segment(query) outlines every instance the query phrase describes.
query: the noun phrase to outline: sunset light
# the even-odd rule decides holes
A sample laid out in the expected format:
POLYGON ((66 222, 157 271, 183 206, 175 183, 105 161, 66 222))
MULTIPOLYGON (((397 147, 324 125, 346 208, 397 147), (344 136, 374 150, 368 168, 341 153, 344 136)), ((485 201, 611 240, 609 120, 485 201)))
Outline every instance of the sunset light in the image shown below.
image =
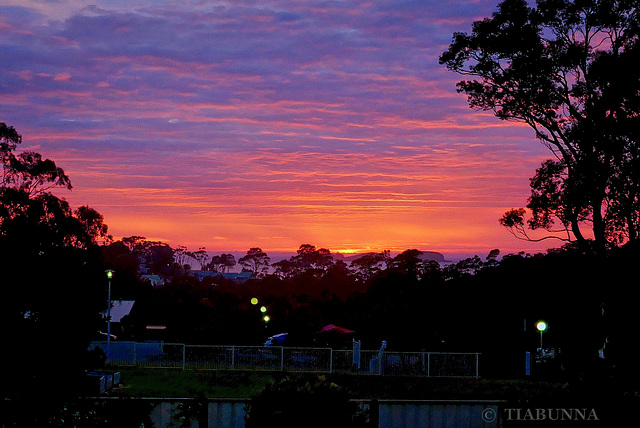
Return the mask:
POLYGON ((497 223, 504 210, 523 205, 528 195, 528 178, 548 155, 525 125, 500 121, 490 114, 469 110, 464 96, 456 93, 456 77, 438 64, 438 56, 456 31, 466 30, 474 19, 494 11, 494 1, 442 3, 433 9, 420 2, 338 3, 324 10, 322 3, 280 1, 271 6, 235 4, 178 7, 171 2, 125 3, 102 0, 87 8, 67 1, 60 8, 36 1, 5 1, 1 9, 0 37, 5 45, 0 118, 22 132, 24 149, 36 150, 55 161, 71 176, 73 191, 59 194, 75 206, 87 204, 102 213, 115 239, 134 235, 190 248, 206 247, 210 251, 243 251, 256 246, 272 252, 291 252, 304 242, 345 254, 413 248, 453 254, 485 254, 495 247, 502 251, 543 250, 549 245, 519 242, 497 223))
POLYGON ((0 0, 0 270, 3 279, 0 307, 10 375, 2 377, 2 427, 80 426, 386 427, 493 427, 527 425, 628 426, 640 407, 640 379, 635 346, 640 328, 634 291, 640 255, 640 27, 639 0, 373 0, 199 0, 0 0))

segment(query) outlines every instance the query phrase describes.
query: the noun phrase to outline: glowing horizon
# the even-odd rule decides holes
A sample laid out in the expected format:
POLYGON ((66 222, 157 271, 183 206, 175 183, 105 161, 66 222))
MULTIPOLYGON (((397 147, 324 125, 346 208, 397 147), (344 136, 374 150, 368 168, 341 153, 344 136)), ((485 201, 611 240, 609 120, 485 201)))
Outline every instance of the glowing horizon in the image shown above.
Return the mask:
POLYGON ((254 246, 273 252, 293 252, 305 242, 334 252, 399 251, 412 248, 446 254, 484 254, 496 247, 503 253, 543 251, 557 242, 530 243, 518 241, 497 223, 505 210, 526 205, 529 178, 548 154, 523 124, 500 121, 488 113, 469 110, 464 96, 455 92, 456 76, 437 63, 455 31, 470 31, 472 22, 491 15, 498 2, 483 0, 446 1, 431 5, 419 1, 341 2, 275 0, 248 4, 222 2, 182 5, 171 0, 130 2, 99 0, 89 7, 76 0, 64 0, 54 3, 20 0, 0 0, 0 41, 5 59, 0 66, 0 119, 23 135, 23 150, 32 149, 53 160, 68 173, 75 188, 70 192, 57 192, 74 206, 89 205, 101 213, 115 238, 137 235, 192 249, 203 247, 212 252, 243 252, 254 246))

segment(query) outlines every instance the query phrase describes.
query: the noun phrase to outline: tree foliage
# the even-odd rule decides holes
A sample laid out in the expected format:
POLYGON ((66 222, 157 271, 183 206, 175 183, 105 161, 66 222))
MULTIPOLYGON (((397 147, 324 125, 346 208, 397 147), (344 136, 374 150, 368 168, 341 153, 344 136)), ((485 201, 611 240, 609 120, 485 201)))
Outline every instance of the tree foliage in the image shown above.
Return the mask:
POLYGON ((61 167, 56 166, 55 162, 49 159, 42 159, 41 154, 31 151, 27 151, 17 154, 13 151, 22 143, 22 136, 12 127, 0 121, 0 153, 3 169, 1 186, 18 189, 30 195, 35 195, 45 192, 54 187, 64 187, 68 189, 72 188, 70 180, 61 167))
POLYGON ((50 160, 43 160, 39 153, 24 152, 16 156, 14 152, 23 139, 13 127, 0 122, 0 148, 3 164, 3 175, 0 190, 0 236, 7 245, 23 249, 30 254, 42 254, 64 247, 70 247, 86 249, 97 244, 98 240, 110 238, 103 217, 95 210, 85 205, 73 211, 68 203, 49 192, 52 187, 60 187, 71 189, 71 182, 66 174, 50 160))
POLYGON ((317 249, 314 245, 308 244, 301 244, 295 255, 286 260, 281 261, 273 264, 276 274, 284 278, 290 278, 305 273, 309 273, 313 275, 321 275, 325 272, 333 265, 334 261, 329 249, 323 248, 317 249))
POLYGON ((109 238, 103 216, 88 206, 83 206, 75 210, 66 201, 49 192, 53 187, 71 189, 71 183, 64 171, 49 160, 43 160, 39 154, 31 152, 14 153, 23 139, 14 129, 0 122, 0 145, 3 173, 0 189, 0 269, 3 273, 2 289, 3 297, 0 301, 0 314, 2 325, 7 326, 5 340, 11 347, 13 371, 21 376, 6 376, 2 383, 3 400, 10 404, 3 415, 9 421, 14 419, 31 426, 46 425, 51 415, 60 409, 60 402, 79 392, 83 371, 92 366, 87 351, 88 344, 101 326, 100 312, 106 304, 106 287, 103 266, 100 259, 99 243, 109 238), (47 403, 39 404, 44 393, 48 398, 47 403), (50 393, 52 384, 56 386, 55 398, 50 393))
MULTIPOLYGON (((491 111, 500 119, 524 122, 534 130, 536 137, 554 154, 554 159, 543 163, 531 183, 532 193, 527 206, 534 214, 528 225, 532 229, 561 230, 560 239, 575 240, 586 246, 588 237, 583 230, 588 228, 598 250, 626 241, 638 239, 640 181, 638 177, 638 130, 640 126, 640 68, 631 65, 640 56, 638 0, 538 0, 536 7, 531 7, 523 0, 507 0, 500 3, 492 17, 474 23, 472 34, 456 33, 450 46, 440 59, 449 69, 469 78, 458 83, 458 91, 466 93, 471 108, 491 111)), ((513 211, 504 224, 513 232, 526 239, 524 219, 512 215, 513 211)))
POLYGON ((205 265, 205 270, 222 273, 227 272, 237 264, 235 258, 234 254, 221 253, 223 254, 212 256, 209 263, 205 265))
POLYGON ((237 262, 246 270, 253 273, 257 277, 262 276, 267 273, 270 265, 270 259, 268 255, 262 251, 262 249, 258 247, 253 247, 248 250, 245 256, 241 257, 237 262))
POLYGON ((380 253, 368 253, 361 256, 351 262, 351 266, 361 280, 367 280, 381 271, 389 260, 389 252, 387 251, 380 253))

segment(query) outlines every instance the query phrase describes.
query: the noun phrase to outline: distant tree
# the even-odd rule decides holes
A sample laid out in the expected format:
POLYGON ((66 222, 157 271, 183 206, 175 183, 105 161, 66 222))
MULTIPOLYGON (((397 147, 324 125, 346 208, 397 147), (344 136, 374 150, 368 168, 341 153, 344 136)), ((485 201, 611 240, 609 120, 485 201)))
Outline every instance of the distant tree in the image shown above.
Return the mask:
MULTIPOLYGON (((529 7, 525 0, 505 0, 491 18, 475 22, 472 34, 456 33, 448 50, 441 55, 440 62, 456 72, 472 79, 458 82, 458 90, 467 94, 471 108, 491 111, 500 119, 524 122, 534 130, 536 136, 554 155, 554 159, 543 164, 532 184, 532 194, 527 206, 534 214, 528 226, 554 232, 554 221, 560 222, 561 239, 577 240, 583 247, 589 246, 582 228, 590 228, 597 252, 625 240, 639 240, 640 196, 638 133, 640 126, 640 69, 630 64, 637 62, 639 50, 640 18, 637 1, 604 0, 574 1, 537 1, 537 7, 529 7)), ((511 211, 502 223, 524 239, 525 220, 520 211, 511 211)))
POLYGON ((129 237, 123 237, 121 241, 125 245, 129 248, 130 251, 140 253, 144 251, 148 244, 145 237, 141 236, 134 235, 129 237))
POLYGON ((350 265, 360 280, 367 280, 382 270, 385 260, 384 253, 367 253, 351 261, 350 265))
POLYGON ((222 264, 223 268, 225 272, 229 272, 232 268, 236 266, 237 262, 236 264, 235 256, 231 254, 221 254, 222 264))
POLYGON ((291 260, 285 259, 278 262, 271 264, 274 269, 274 274, 281 279, 286 279, 291 278, 297 273, 296 266, 291 260))
POLYGON ((104 222, 104 217, 94 209, 87 206, 82 206, 74 211, 74 216, 81 222, 88 233, 95 241, 102 240, 104 245, 113 241, 113 237, 108 234, 108 227, 104 222))
POLYGON ((267 254, 263 252, 261 248, 255 247, 248 250, 245 256, 241 257, 237 262, 246 270, 253 273, 257 277, 262 276, 267 273, 269 267, 270 259, 267 254))
POLYGON ((215 272, 222 273, 227 272, 237 264, 235 258, 232 254, 228 254, 222 253, 224 254, 212 256, 210 262, 206 265, 206 269, 215 272))
POLYGON ((291 263, 295 266, 297 273, 300 273, 308 271, 312 271, 318 273, 324 273, 334 262, 333 258, 329 250, 324 248, 316 249, 315 246, 308 244, 302 244, 297 251, 296 255, 290 258, 291 263))
POLYGON ((148 244, 147 251, 145 255, 146 259, 146 266, 150 267, 150 272, 154 274, 160 274, 171 275, 174 270, 181 267, 174 264, 173 249, 167 244, 162 242, 150 241, 148 244))
POLYGON ((391 268, 398 269, 411 275, 416 276, 420 275, 423 262, 420 256, 424 253, 416 249, 408 249, 394 257, 390 263, 391 268))
MULTIPOLYGON (((497 259, 500 253, 499 249, 494 249, 489 252, 484 261, 478 256, 476 255, 472 257, 463 259, 455 263, 449 264, 442 269, 442 275, 445 280, 450 280, 475 275, 484 270, 490 268, 498 267, 500 264, 497 259)), ((515 255, 506 255, 503 259, 508 259, 515 255)), ((524 256, 524 252, 517 255, 518 259, 524 256)))
POLYGON ((102 247, 101 252, 106 265, 111 268, 115 268, 117 265, 118 276, 121 276, 122 271, 129 271, 132 276, 136 276, 138 271, 138 258, 120 239, 102 247))
POLYGON ((188 263, 188 259, 192 258, 192 253, 188 251, 187 247, 179 245, 173 249, 173 262, 179 266, 183 266, 188 263))
POLYGON ((475 256, 461 260, 454 264, 449 265, 444 268, 444 274, 447 279, 458 278, 464 276, 468 276, 473 275, 479 272, 484 266, 482 259, 476 255, 475 256))
POLYGON ((487 266, 495 266, 499 264, 498 257, 500 254, 500 250, 498 249, 492 249, 486 257, 486 262, 485 262, 487 266))
POLYGON ((322 276, 334 263, 333 257, 328 249, 322 248, 318 249, 314 246, 309 244, 301 244, 296 254, 288 259, 272 264, 275 275, 281 278, 292 278, 304 274, 309 274, 318 277, 322 276))
POLYGON ((365 289, 362 284, 358 285, 356 276, 347 264, 347 263, 341 260, 337 260, 333 265, 328 268, 325 274, 321 277, 320 286, 327 296, 334 297, 334 296, 342 300, 346 300, 350 296, 357 291, 362 291, 365 289))
POLYGON ((138 255, 133 252, 120 240, 119 240, 100 247, 101 258, 102 262, 106 267, 115 271, 117 276, 117 280, 112 282, 112 298, 117 299, 137 300, 151 289, 150 284, 144 282, 140 276, 140 261, 138 255))
MULTIPOLYGON (((181 271, 183 267, 177 262, 181 259, 175 255, 175 250, 165 243, 158 241, 148 241, 144 236, 132 236, 122 238, 122 243, 128 247, 133 255, 138 259, 139 270, 143 273, 160 274, 169 276, 178 271, 181 271)), ((187 249, 182 250, 179 247, 178 251, 183 253, 187 249)))
POLYGON ((205 266, 206 266, 210 259, 210 257, 206 251, 206 247, 200 247, 198 250, 192 253, 192 258, 200 265, 201 269, 205 266))

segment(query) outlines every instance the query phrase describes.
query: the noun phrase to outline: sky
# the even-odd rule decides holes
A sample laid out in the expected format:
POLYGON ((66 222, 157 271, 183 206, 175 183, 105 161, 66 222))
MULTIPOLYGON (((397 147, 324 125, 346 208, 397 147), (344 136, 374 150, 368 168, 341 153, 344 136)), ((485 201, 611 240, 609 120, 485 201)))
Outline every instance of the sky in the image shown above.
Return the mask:
POLYGON ((194 250, 203 247, 212 252, 245 251, 252 247, 285 253, 307 243, 339 252, 417 249, 444 253, 485 256, 494 247, 505 253, 543 251, 554 243, 535 244, 517 240, 497 222, 506 210, 526 205, 530 177, 549 154, 526 125, 498 120, 491 113, 469 109, 465 95, 456 93, 455 83, 462 78, 437 63, 456 31, 470 32, 472 22, 492 15, 498 0, 262 1, 76 0, 0 0, 0 121, 12 126, 23 136, 22 150, 34 150, 55 161, 71 178, 73 190, 58 193, 75 207, 87 204, 101 213, 115 238, 137 235, 194 250))

